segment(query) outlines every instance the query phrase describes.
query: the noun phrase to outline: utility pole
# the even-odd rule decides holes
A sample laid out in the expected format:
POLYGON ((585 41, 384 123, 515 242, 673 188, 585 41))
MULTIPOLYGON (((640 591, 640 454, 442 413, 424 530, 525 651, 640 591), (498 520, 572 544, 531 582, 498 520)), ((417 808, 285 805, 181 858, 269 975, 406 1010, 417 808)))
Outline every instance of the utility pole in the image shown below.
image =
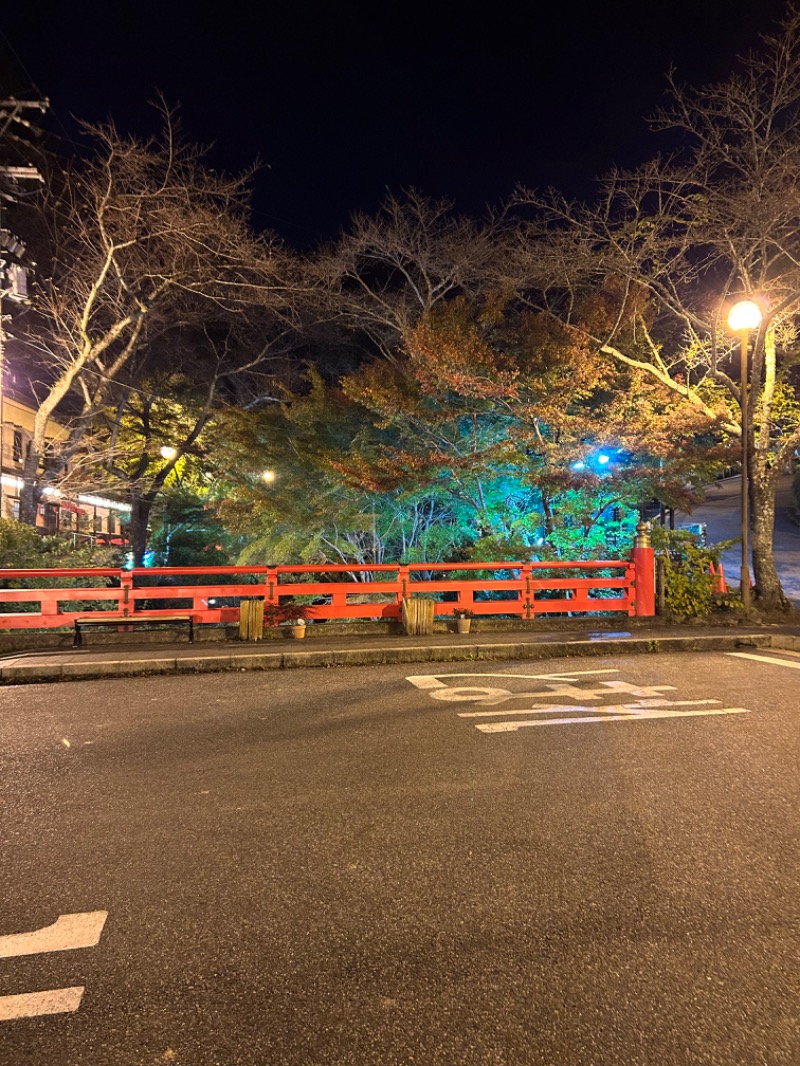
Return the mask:
MULTIPOLYGON (((2 211, 4 202, 16 202, 21 183, 29 181, 42 182, 43 178, 37 168, 24 165, 0 165, 0 518, 5 517, 5 489, 3 479, 3 469, 5 454, 4 409, 4 360, 5 318, 3 307, 4 298, 18 303, 27 301, 27 272, 21 261, 26 246, 7 229, 3 228, 2 211)), ((50 104, 48 100, 22 101, 13 98, 0 101, 0 145, 12 126, 20 126, 30 130, 31 124, 25 117, 26 112, 34 110, 44 113, 50 104)))

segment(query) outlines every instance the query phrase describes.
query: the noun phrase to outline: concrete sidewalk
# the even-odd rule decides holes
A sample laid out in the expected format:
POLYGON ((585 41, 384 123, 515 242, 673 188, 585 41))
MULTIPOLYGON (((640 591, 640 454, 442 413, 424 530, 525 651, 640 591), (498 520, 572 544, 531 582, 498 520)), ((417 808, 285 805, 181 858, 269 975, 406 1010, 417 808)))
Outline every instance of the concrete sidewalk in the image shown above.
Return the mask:
POLYGON ((724 651, 745 647, 800 649, 800 626, 741 626, 731 627, 657 626, 607 631, 587 626, 572 630, 479 632, 468 635, 439 634, 423 637, 392 635, 317 636, 304 641, 272 640, 255 644, 231 642, 210 643, 132 644, 18 652, 0 657, 0 685, 150 675, 408 663, 510 660, 535 660, 616 654, 724 651))

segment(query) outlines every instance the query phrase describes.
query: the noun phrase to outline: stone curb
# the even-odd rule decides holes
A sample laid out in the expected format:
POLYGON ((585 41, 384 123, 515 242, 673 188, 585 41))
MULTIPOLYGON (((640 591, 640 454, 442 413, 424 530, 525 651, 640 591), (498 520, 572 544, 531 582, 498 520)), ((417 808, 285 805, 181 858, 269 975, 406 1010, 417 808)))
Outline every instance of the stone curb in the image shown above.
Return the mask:
POLYGON ((0 673, 0 684, 8 685, 58 681, 95 679, 233 671, 241 672, 345 666, 383 665, 425 662, 532 660, 629 654, 727 651, 744 647, 793 649, 800 650, 800 638, 785 634, 728 634, 568 641, 540 643, 522 642, 368 648, 177 658, 122 660, 91 663, 32 664, 3 667, 0 673))

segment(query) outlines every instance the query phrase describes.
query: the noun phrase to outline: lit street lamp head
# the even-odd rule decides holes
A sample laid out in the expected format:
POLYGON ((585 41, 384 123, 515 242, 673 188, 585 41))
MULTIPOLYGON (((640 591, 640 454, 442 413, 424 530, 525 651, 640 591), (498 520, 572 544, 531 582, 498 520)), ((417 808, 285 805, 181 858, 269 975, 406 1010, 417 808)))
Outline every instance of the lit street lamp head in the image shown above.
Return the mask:
POLYGON ((757 329, 762 321, 762 313, 758 304, 749 300, 736 302, 729 312, 728 321, 729 327, 734 331, 739 331, 757 329))

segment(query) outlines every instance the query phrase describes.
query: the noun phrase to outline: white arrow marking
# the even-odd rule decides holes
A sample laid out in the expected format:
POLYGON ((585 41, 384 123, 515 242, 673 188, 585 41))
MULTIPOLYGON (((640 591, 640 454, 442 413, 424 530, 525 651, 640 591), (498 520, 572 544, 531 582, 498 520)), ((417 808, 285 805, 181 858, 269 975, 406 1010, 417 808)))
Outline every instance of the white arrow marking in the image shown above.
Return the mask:
POLYGON ((0 1022, 14 1019, 73 1012, 78 1009, 85 989, 84 985, 31 993, 0 997, 0 1022))
POLYGON ((97 946, 108 914, 106 910, 62 915, 52 924, 30 932, 0 936, 0 958, 6 958, 91 947, 97 946))

